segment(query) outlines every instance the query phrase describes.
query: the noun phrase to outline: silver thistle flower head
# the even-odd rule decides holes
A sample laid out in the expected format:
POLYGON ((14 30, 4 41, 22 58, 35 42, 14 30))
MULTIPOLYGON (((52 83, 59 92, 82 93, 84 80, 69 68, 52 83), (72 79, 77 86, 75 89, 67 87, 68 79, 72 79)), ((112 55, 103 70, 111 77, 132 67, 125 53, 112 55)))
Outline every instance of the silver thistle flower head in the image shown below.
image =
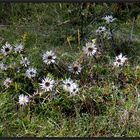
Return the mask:
POLYGON ((44 63, 48 65, 52 64, 56 62, 56 57, 55 53, 51 50, 52 51, 46 51, 46 53, 44 53, 42 58, 44 63))
POLYGON ((19 104, 24 106, 25 104, 26 106, 29 101, 29 97, 25 95, 21 94, 20 96, 19 94, 19 104))
POLYGON ((69 71, 73 73, 78 74, 81 72, 82 68, 80 64, 76 63, 73 64, 69 66, 69 71))
POLYGON ((3 84, 6 88, 9 88, 11 84, 13 81, 11 78, 6 78, 3 84))
POLYGON ((84 47, 83 48, 84 53, 88 56, 94 56, 96 54, 97 50, 96 45, 93 43, 89 42, 85 44, 87 45, 84 47))
POLYGON ((28 67, 30 64, 30 62, 27 57, 21 57, 21 59, 20 64, 25 67, 28 67))
POLYGON ((31 79, 32 78, 36 77, 37 72, 36 69, 32 68, 30 68, 26 70, 26 76, 31 79))
POLYGON ((67 92, 68 92, 72 95, 76 95, 76 94, 79 90, 77 83, 76 83, 71 79, 69 78, 63 81, 63 89, 67 92))
POLYGON ((24 48, 23 44, 16 44, 14 49, 15 53, 21 53, 22 52, 24 48))
POLYGON ((56 82, 52 79, 48 77, 44 77, 46 78, 43 78, 40 84, 41 89, 45 91, 45 92, 48 91, 46 92, 51 91, 52 91, 54 87, 55 83, 56 82))
POLYGON ((7 41, 6 44, 2 46, 1 53, 6 56, 7 55, 10 53, 11 53, 12 49, 12 47, 7 41))
POLYGON ((6 64, 2 63, 0 63, 0 69, 5 71, 6 69, 7 71, 8 67, 6 64))
POLYGON ((122 54, 121 52, 118 56, 117 55, 113 64, 114 66, 119 67, 119 66, 123 66, 127 59, 127 57, 122 55, 122 54))

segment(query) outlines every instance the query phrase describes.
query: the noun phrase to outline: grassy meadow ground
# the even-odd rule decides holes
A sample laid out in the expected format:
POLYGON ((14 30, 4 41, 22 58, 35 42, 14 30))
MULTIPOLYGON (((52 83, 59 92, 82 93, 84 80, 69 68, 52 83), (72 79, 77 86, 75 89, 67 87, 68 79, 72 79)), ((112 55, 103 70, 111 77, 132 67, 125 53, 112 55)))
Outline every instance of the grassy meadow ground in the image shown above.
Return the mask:
MULTIPOLYGON (((1 71, 0 72, 0 133, 1 137, 55 137, 96 137, 100 136, 109 137, 111 136, 116 137, 120 136, 131 137, 140 136, 140 54, 140 16, 139 14, 135 20, 133 16, 138 12, 128 9, 115 11, 116 4, 94 4, 90 5, 74 4, 51 3, 47 4, 12 4, 7 8, 2 4, 0 4, 0 21, 0 47, 7 41, 12 44, 19 42, 24 42, 25 46, 25 54, 30 60, 33 67, 37 68, 40 73, 44 73, 41 70, 45 67, 42 61, 42 54, 46 51, 52 49, 54 50, 61 61, 60 67, 63 69, 64 64, 68 65, 78 59, 81 60, 81 52, 84 45, 89 41, 95 38, 95 32, 98 27, 102 25, 101 18, 106 15, 112 15, 116 14, 117 22, 113 24, 114 34, 114 47, 112 47, 112 41, 104 40, 104 46, 102 46, 100 52, 102 53, 95 59, 86 60, 83 64, 84 69, 81 75, 79 76, 72 75, 72 78, 79 81, 80 92, 80 96, 70 97, 63 90, 59 89, 60 96, 57 97, 44 103, 40 102, 35 104, 29 104, 21 108, 13 98, 17 98, 17 95, 23 92, 22 89, 15 85, 8 90, 3 87, 3 82, 7 75, 1 71), (128 65, 114 69, 111 65, 115 57, 118 52, 121 52, 128 57, 128 65)), ((57 72, 50 70, 50 72, 54 78, 60 79, 69 76, 69 74, 60 68, 60 72, 57 76, 57 72)), ((17 61, 13 58, 9 63, 17 61)), ((20 82, 21 86, 28 83, 20 82)), ((4 56, 0 56, 1 62, 4 56)))

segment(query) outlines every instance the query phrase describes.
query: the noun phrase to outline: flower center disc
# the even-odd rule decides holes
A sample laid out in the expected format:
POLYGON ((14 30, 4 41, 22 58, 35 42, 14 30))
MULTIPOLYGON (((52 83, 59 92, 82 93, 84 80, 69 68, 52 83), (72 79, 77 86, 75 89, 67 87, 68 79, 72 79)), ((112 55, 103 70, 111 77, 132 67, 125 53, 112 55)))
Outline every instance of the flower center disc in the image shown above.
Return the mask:
POLYGON ((76 66, 74 67, 73 68, 74 71, 78 71, 78 67, 76 66))
POLYGON ((35 73, 31 71, 30 74, 33 75, 35 73))
POLYGON ((77 89, 73 89, 74 93, 76 90, 77 89))
POLYGON ((10 49, 9 48, 5 48, 5 50, 7 53, 10 49))
POLYGON ((53 56, 48 56, 48 60, 49 58, 51 61, 52 57, 53 56))
POLYGON ((46 82, 45 85, 46 86, 48 87, 50 84, 49 82, 46 82))
POLYGON ((91 52, 93 51, 93 48, 88 48, 88 51, 91 52))
POLYGON ((66 85, 70 87, 70 83, 66 83, 68 84, 66 85))
POLYGON ((121 62, 121 59, 118 59, 117 62, 121 62))

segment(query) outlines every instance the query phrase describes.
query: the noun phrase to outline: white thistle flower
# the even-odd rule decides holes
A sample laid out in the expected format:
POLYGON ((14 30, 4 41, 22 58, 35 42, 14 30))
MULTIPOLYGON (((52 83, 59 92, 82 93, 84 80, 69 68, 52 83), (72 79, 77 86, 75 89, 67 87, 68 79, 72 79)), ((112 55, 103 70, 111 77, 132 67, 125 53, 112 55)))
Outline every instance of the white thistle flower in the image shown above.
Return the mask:
POLYGON ((69 71, 73 72, 71 73, 79 74, 80 73, 82 69, 80 64, 75 64, 77 63, 74 64, 69 66, 69 71))
POLYGON ((21 94, 20 96, 19 94, 19 104, 22 105, 27 105, 27 104, 29 101, 29 97, 25 95, 21 94))
POLYGON ((115 62, 113 64, 115 65, 113 66, 120 67, 118 66, 123 66, 123 65, 127 59, 126 56, 122 56, 122 53, 120 53, 117 57, 116 55, 115 62))
POLYGON ((97 28, 99 29, 96 30, 96 33, 101 34, 106 31, 106 27, 105 26, 101 26, 97 28))
POLYGON ((45 55, 44 53, 43 56, 43 62, 48 65, 53 64, 51 63, 55 63, 56 57, 55 53, 52 51, 46 51, 45 55))
POLYGON ((71 95, 71 96, 75 96, 78 91, 79 91, 78 84, 77 83, 73 83, 69 89, 69 91, 71 95))
POLYGON ((74 81, 69 78, 63 81, 63 89, 68 92, 69 92, 69 89, 74 82, 74 81))
POLYGON ((7 70, 8 68, 8 66, 6 64, 2 63, 0 63, 0 69, 3 70, 7 70))
POLYGON ((12 51, 12 47, 7 41, 6 44, 2 46, 1 53, 5 55, 5 56, 11 52, 12 51))
POLYGON ((3 84, 6 88, 10 87, 11 83, 12 83, 12 79, 10 78, 6 78, 6 79, 3 84))
POLYGON ((22 56, 21 59, 20 64, 24 66, 25 67, 29 66, 30 64, 30 62, 27 57, 23 58, 22 56))
POLYGON ((14 50, 16 53, 21 53, 22 52, 24 48, 23 44, 16 44, 14 50))
POLYGON ((34 78, 35 77, 37 72, 36 73, 36 69, 32 68, 30 68, 26 70, 26 76, 29 78, 34 78))
POLYGON ((115 20, 117 19, 112 17, 114 16, 110 15, 108 15, 102 18, 102 19, 106 20, 107 23, 111 23, 115 20))
POLYGON ((86 47, 83 47, 83 49, 84 53, 88 56, 92 56, 95 55, 95 54, 97 50, 97 49, 94 43, 92 43, 88 42, 87 44, 86 42, 86 47))
POLYGON ((76 94, 79 90, 77 83, 76 83, 72 80, 70 78, 63 81, 63 89, 68 92, 70 92, 71 95, 76 95, 76 94))
POLYGON ((41 89, 45 91, 45 92, 48 91, 52 91, 53 87, 54 87, 55 81, 53 79, 46 77, 43 79, 42 78, 42 82, 40 84, 41 89))

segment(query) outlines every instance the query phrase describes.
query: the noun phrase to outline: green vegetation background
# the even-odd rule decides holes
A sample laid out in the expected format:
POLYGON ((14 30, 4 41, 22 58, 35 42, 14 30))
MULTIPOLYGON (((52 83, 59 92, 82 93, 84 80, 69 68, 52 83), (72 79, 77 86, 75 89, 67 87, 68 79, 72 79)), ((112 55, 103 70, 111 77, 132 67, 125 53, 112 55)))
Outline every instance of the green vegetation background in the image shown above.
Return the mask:
MULTIPOLYGON (((111 77, 105 87, 100 86, 90 90, 86 99, 80 103, 73 101, 62 101, 58 107, 55 102, 50 102, 44 105, 38 105, 32 109, 28 107, 24 109, 17 109, 15 104, 11 99, 9 94, 0 94, 0 136, 16 137, 27 136, 35 137, 56 136, 60 137, 71 136, 83 137, 102 136, 140 136, 140 112, 137 107, 136 100, 133 96, 140 90, 139 88, 135 89, 135 87, 139 87, 139 82, 134 82, 139 79, 140 75, 138 71, 133 72, 133 67, 138 66, 140 61, 139 57, 140 53, 140 4, 125 4, 109 3, 111 4, 102 3, 98 4, 94 3, 81 3, 77 4, 57 3, 35 4, 31 3, 17 4, 5 4, 0 3, 0 44, 6 41, 13 43, 16 41, 22 41, 26 42, 26 54, 32 62, 33 66, 37 68, 41 67, 41 56, 44 51, 51 48, 55 48, 60 56, 62 58, 62 53, 69 54, 71 59, 76 59, 77 53, 82 47, 88 39, 93 39, 93 33, 102 24, 100 20, 101 16, 113 14, 119 20, 118 24, 120 28, 117 31, 115 35, 118 42, 118 48, 127 54, 127 56, 131 58, 132 67, 128 68, 126 73, 129 79, 135 72, 136 74, 135 80, 129 83, 127 88, 120 90, 120 94, 128 94, 128 101, 122 104, 118 101, 109 102, 107 98, 103 95, 110 93, 110 89, 111 77), (95 103, 89 96, 95 92, 96 92, 95 103), (104 99, 103 103, 100 99, 104 99), (133 38, 130 40, 130 35, 133 38)), ((108 77, 110 72, 108 68, 101 67, 104 77, 108 77)), ((113 55, 108 52, 108 56, 113 55)))

